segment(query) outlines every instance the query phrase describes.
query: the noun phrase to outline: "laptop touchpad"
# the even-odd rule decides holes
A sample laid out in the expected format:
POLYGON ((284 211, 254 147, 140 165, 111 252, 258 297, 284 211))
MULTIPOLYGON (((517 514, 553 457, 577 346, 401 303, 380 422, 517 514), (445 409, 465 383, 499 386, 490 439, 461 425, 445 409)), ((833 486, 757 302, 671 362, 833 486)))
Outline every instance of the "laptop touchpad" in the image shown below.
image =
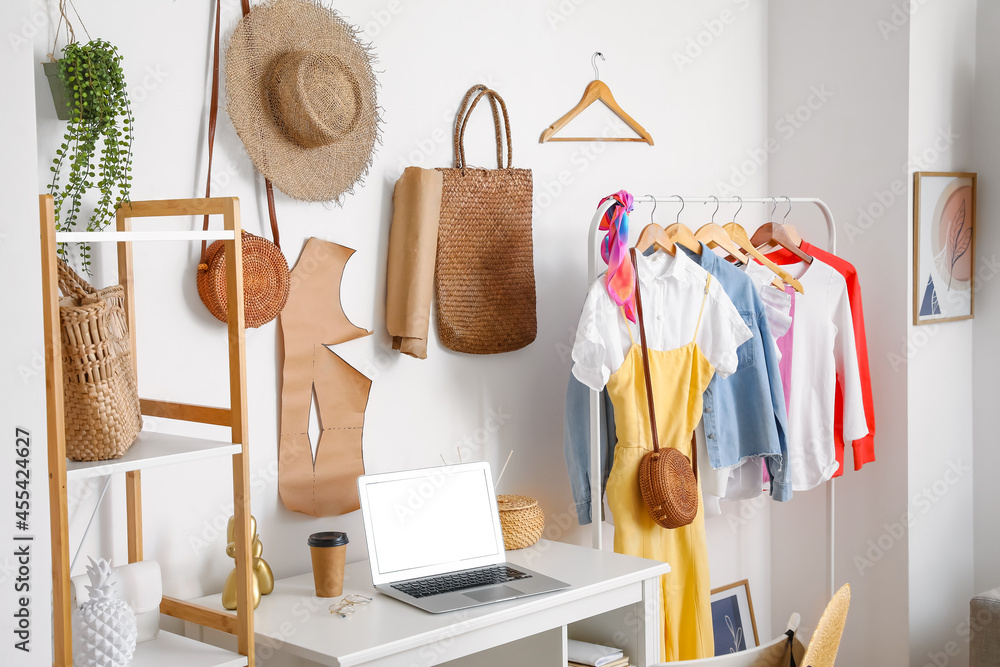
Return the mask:
POLYGON ((508 586, 502 585, 469 592, 464 595, 481 602, 489 602, 513 598, 521 595, 524 593, 508 586))

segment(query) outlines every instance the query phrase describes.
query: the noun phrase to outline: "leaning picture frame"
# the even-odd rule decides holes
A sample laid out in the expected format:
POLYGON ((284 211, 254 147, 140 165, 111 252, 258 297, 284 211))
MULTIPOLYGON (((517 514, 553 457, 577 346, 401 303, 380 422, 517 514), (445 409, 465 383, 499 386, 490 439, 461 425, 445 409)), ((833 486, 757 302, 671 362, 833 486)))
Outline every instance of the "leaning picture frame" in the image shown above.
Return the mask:
POLYGON ((917 325, 970 319, 974 318, 977 174, 970 172, 919 172, 914 172, 913 195, 913 324, 917 325))
POLYGON ((710 595, 714 635, 715 656, 739 652, 750 648, 757 648, 759 641, 748 580, 743 580, 712 590, 710 595))

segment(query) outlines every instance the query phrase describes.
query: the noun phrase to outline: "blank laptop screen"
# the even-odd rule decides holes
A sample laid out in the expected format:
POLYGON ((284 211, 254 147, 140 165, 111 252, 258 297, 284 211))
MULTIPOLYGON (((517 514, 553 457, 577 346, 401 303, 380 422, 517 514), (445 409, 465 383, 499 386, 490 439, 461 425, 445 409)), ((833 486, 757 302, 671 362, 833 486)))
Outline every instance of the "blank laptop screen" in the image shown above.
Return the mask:
POLYGON ((366 484, 369 519, 376 551, 379 572, 384 575, 422 567, 454 562, 454 569, 463 569, 460 561, 497 554, 503 549, 496 536, 494 511, 484 470, 471 470, 366 484))

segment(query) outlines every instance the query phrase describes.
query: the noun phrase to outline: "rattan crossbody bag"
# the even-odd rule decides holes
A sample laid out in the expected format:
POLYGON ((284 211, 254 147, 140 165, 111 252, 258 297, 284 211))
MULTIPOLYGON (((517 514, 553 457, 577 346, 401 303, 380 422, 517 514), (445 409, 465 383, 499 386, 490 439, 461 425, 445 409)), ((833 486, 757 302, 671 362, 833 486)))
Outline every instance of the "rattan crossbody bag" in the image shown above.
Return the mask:
MULTIPOLYGON (((274 242, 248 232, 242 231, 243 290, 245 327, 256 328, 271 321, 281 312, 288 298, 290 274, 287 262, 279 246, 279 237, 271 182, 265 179, 270 224, 274 242)), ((223 322, 227 321, 227 287, 224 241, 217 241, 208 247, 203 241, 201 258, 197 273, 197 284, 199 296, 212 315, 223 322)), ((205 197, 210 197, 214 140, 218 113, 219 77, 220 0, 217 0, 212 86, 208 133, 208 173, 205 197)), ((202 228, 208 230, 209 218, 206 214, 202 228)), ((249 2, 243 2, 244 15, 249 12, 249 2)))
POLYGON ((645 388, 646 392, 653 450, 644 455, 640 462, 638 480, 643 500, 649 514, 657 524, 664 528, 670 529, 682 527, 692 523, 698 511, 699 495, 697 476, 697 446, 692 436, 692 459, 688 458, 677 449, 669 447, 660 448, 659 444, 644 322, 638 270, 636 262, 636 252, 634 248, 630 251, 635 277, 635 291, 636 309, 640 335, 645 388))

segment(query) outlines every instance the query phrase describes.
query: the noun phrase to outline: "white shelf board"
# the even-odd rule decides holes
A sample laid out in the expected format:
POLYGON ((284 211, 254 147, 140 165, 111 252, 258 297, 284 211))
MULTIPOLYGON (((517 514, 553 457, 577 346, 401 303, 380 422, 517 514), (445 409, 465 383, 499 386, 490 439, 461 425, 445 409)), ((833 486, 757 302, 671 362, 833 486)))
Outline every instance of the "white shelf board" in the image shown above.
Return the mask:
POLYGON ((113 243, 126 242, 160 241, 217 240, 231 240, 235 238, 235 232, 231 230, 192 230, 188 231, 126 231, 120 232, 114 231, 92 232, 56 232, 56 239, 57 243, 72 242, 109 242, 113 243))
POLYGON ((137 439, 121 458, 105 461, 83 462, 67 460, 67 480, 69 481, 138 470, 142 470, 217 457, 228 456, 240 453, 241 445, 223 441, 209 440, 152 431, 141 431, 137 439))
POLYGON ((156 639, 138 644, 130 667, 245 667, 248 662, 246 657, 218 647, 161 630, 156 639))

